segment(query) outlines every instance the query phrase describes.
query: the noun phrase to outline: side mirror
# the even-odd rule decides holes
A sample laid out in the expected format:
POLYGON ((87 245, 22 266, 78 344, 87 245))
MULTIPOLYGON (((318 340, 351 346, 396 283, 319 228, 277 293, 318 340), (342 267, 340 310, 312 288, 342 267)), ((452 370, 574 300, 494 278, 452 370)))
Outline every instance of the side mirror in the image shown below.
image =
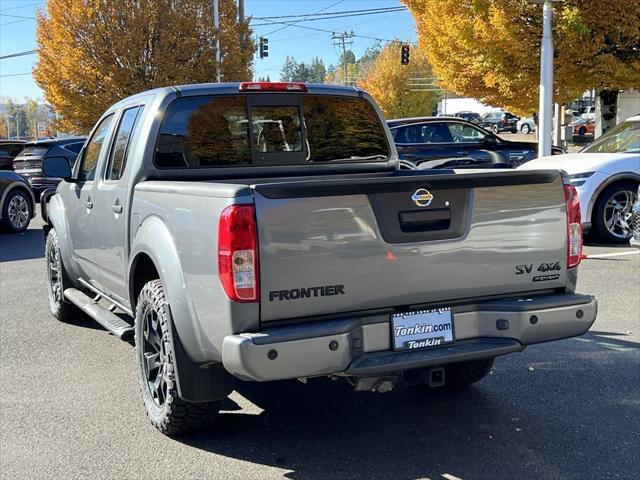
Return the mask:
POLYGON ((487 144, 488 145, 494 145, 498 144, 498 138, 492 135, 486 135, 483 139, 483 143, 487 144))
POLYGON ((73 182, 71 168, 66 158, 62 157, 51 157, 43 159, 42 169, 45 176, 48 177, 61 178, 68 182, 73 182))

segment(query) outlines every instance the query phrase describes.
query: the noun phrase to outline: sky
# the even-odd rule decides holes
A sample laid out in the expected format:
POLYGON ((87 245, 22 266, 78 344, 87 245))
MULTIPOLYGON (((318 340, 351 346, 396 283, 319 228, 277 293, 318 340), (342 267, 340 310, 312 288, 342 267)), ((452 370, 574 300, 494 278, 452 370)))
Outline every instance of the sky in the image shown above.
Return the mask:
MULTIPOLYGON (((271 81, 276 81, 287 55, 292 56, 299 62, 311 60, 315 56, 322 58, 326 66, 337 63, 341 50, 333 44, 330 32, 323 32, 300 27, 308 27, 340 33, 352 31, 357 35, 391 40, 397 38, 408 41, 416 40, 415 24, 410 14, 406 11, 317 21, 302 22, 297 26, 286 26, 270 23, 278 20, 253 20, 255 37, 266 36, 269 40, 269 57, 265 59, 255 58, 254 64, 255 78, 270 76, 271 81)), ((46 1, 22 0, 0 0, 0 56, 36 49, 34 13, 45 6, 46 1)), ((321 12, 325 13, 402 6, 399 0, 245 0, 245 11, 247 16, 257 17, 304 14, 321 12)), ((30 73, 37 60, 37 55, 31 55, 0 60, 0 96, 7 96, 23 101, 24 97, 42 98, 43 94, 33 80, 30 73)), ((354 42, 350 47, 358 58, 368 47, 374 45, 375 39, 356 37, 349 40, 354 42)))

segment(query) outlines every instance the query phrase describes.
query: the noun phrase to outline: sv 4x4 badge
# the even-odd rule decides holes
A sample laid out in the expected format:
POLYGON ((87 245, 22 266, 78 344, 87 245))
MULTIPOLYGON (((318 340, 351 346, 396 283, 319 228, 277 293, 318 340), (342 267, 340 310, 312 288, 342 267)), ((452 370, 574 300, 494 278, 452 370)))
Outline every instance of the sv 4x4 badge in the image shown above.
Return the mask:
MULTIPOLYGON (((557 262, 543 263, 537 266, 536 272, 547 272, 560 271, 562 268, 560 262, 556 261, 557 262)), ((520 275, 528 273, 532 273, 534 268, 534 264, 521 264, 515 266, 515 271, 516 275, 520 275)), ((534 276, 532 281, 537 282, 544 281, 555 280, 559 279, 560 275, 558 274, 548 274, 546 275, 534 276)))

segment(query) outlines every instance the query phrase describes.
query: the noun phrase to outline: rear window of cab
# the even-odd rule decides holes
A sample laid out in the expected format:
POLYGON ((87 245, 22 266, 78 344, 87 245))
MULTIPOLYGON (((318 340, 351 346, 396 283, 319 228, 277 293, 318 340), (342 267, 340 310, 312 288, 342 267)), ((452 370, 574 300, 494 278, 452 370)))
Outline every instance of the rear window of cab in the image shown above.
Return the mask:
POLYGON ((383 127, 377 114, 369 103, 361 98, 320 95, 258 95, 245 95, 189 97, 177 99, 168 107, 161 125, 153 163, 159 168, 175 169, 254 165, 286 165, 312 163, 363 161, 387 161, 389 149, 383 127))

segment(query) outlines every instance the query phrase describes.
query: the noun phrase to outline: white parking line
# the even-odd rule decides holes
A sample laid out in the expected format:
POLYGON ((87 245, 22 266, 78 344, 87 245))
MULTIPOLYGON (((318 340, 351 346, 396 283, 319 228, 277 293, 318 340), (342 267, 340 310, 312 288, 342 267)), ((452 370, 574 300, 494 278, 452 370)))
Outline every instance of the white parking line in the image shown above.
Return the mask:
POLYGON ((640 254, 640 249, 635 251, 619 252, 589 255, 589 254, 586 255, 586 259, 599 258, 615 257, 619 256, 632 255, 636 255, 640 254))

